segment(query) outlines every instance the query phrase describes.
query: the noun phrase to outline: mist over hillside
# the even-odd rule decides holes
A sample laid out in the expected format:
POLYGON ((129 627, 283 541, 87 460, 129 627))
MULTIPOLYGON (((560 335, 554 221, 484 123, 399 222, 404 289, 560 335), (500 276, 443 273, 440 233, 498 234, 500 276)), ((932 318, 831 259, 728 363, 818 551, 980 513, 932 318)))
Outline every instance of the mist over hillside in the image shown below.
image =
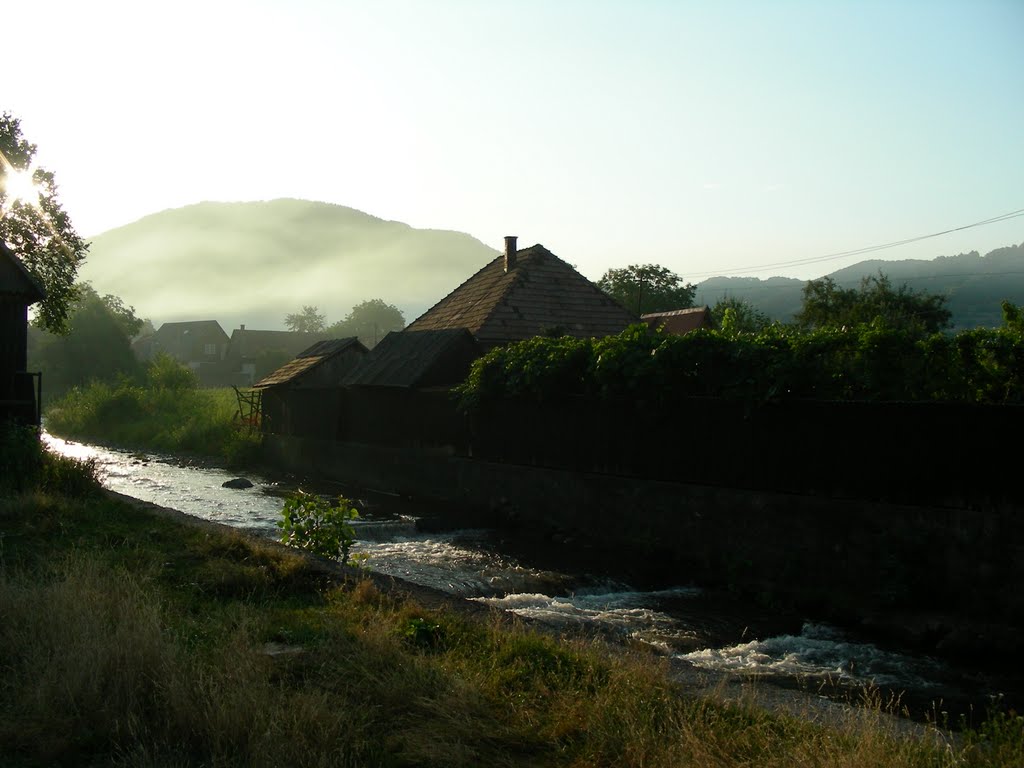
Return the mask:
POLYGON ((317 305, 329 323, 343 318, 356 303, 377 297, 400 308, 408 323, 496 256, 497 252, 467 234, 449 231, 415 229, 403 223, 383 220, 345 206, 291 199, 230 203, 206 202, 157 213, 93 237, 81 279, 90 281, 98 292, 116 294, 159 327, 164 321, 217 319, 228 332, 243 323, 251 328, 282 329, 285 315, 308 305, 317 305))
MULTIPOLYGON (((244 323, 250 328, 283 329, 285 315, 315 304, 330 323, 342 319, 356 303, 377 297, 400 308, 409 323, 496 256, 498 252, 469 235, 451 231, 417 229, 339 205, 295 199, 281 199, 263 202, 205 202, 154 214, 94 237, 80 278, 90 281, 100 294, 116 294, 159 327, 163 322, 215 318, 227 332, 244 323)), ((829 274, 840 286, 855 287, 864 276, 885 273, 896 285, 907 283, 912 289, 947 295, 955 329, 1000 325, 1000 303, 1005 299, 1024 305, 1024 243, 997 249, 984 256, 974 252, 928 260, 864 261, 829 274)), ((697 284, 696 303, 712 305, 725 296, 745 299, 772 318, 788 323, 800 308, 804 281, 792 278, 714 277, 697 284)), ((631 262, 643 263, 642 255, 633 256, 631 262)))
MULTIPOLYGON (((1001 324, 1001 304, 1004 299, 1024 305, 1024 243, 995 249, 983 257, 976 251, 955 256, 940 256, 931 260, 867 260, 828 274, 840 287, 857 287, 864 276, 887 275, 895 286, 906 284, 914 291, 940 294, 947 297, 947 307, 953 314, 952 331, 982 326, 995 327, 1001 324)), ((745 299, 773 319, 788 323, 800 308, 805 281, 788 278, 715 277, 698 283, 695 303, 713 305, 725 296, 745 299)))

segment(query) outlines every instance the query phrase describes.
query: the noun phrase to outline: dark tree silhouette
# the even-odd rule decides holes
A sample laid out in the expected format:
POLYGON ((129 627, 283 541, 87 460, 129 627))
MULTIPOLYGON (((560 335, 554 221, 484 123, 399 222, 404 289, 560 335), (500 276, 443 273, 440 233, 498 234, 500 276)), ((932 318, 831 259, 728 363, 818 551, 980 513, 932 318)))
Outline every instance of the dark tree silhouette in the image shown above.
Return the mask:
POLYGON ((858 288, 841 288, 830 276, 809 282, 804 286, 802 307, 795 317, 796 324, 803 329, 850 326, 878 321, 889 327, 929 334, 949 328, 952 314, 945 306, 947 298, 943 295, 912 291, 905 283, 896 289, 884 274, 880 275, 864 277, 858 288))
POLYGON ((638 314, 667 311, 692 307, 696 286, 689 284, 684 284, 682 278, 661 265, 631 265, 624 268, 608 270, 597 283, 598 287, 629 310, 638 314))

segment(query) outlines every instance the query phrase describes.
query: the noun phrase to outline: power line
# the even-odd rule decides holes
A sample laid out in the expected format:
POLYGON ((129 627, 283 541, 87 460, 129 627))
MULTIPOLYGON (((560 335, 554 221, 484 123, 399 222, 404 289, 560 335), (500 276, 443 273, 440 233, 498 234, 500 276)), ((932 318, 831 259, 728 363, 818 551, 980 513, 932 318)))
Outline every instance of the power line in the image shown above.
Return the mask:
POLYGON ((933 233, 881 244, 814 257, 749 267, 693 273, 689 274, 689 278, 697 278, 767 270, 791 267, 823 262, 883 250, 948 234, 1024 216, 1024 208, 969 224, 933 233))

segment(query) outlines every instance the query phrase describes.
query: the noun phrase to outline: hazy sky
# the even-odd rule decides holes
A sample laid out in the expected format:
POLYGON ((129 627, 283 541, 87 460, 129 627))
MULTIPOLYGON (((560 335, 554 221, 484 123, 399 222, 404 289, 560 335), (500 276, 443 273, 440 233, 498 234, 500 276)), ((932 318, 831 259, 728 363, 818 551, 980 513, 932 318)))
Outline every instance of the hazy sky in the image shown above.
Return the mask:
MULTIPOLYGON (((246 200, 294 197, 338 203, 418 227, 462 230, 499 249, 505 234, 519 235, 521 246, 540 242, 595 280, 609 267, 656 261, 695 282, 718 273, 814 278, 869 256, 856 256, 799 267, 756 268, 929 234, 1024 208, 1024 0, 785 1, 529 0, 374 0, 116 1, 34 0, 4 5, 0 107, 21 119, 24 136, 39 146, 38 161, 57 176, 63 203, 79 232, 89 236, 163 209, 205 200, 246 200)), ((1024 217, 873 254, 886 259, 927 258, 1024 242, 1024 217)))

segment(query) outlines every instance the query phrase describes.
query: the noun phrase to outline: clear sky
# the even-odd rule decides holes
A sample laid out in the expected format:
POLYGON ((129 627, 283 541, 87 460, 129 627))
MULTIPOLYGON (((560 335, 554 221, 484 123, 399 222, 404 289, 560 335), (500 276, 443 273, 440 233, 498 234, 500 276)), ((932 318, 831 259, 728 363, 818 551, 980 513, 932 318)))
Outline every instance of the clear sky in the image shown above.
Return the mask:
POLYGON ((205 200, 250 200, 292 197, 334 202, 418 227, 464 231, 499 249, 505 234, 518 234, 521 246, 540 242, 595 280, 609 267, 660 262, 693 283, 717 273, 814 278, 865 258, 930 258, 1024 242, 1024 217, 870 254, 793 267, 759 268, 937 232, 1024 208, 1024 0, 747 0, 358 0, 128 0, 33 0, 4 6, 0 108, 21 119, 24 136, 39 146, 38 162, 56 175, 63 204, 79 232, 90 236, 157 211, 205 200))

